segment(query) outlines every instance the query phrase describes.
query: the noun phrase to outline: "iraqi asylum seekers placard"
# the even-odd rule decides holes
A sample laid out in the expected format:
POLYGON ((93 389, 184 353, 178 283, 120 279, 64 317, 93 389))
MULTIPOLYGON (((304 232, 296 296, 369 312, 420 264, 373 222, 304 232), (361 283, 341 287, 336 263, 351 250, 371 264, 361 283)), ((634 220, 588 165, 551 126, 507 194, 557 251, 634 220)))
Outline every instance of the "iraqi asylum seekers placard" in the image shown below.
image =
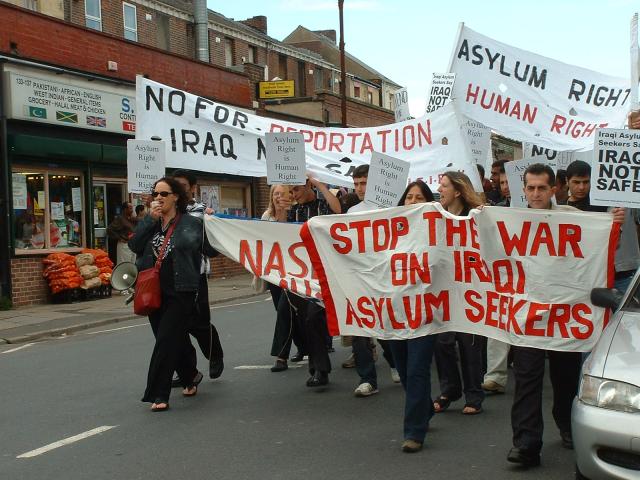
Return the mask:
POLYGON ((427 103, 426 110, 427 114, 433 112, 446 105, 450 101, 452 94, 456 75, 453 73, 433 73, 432 81, 429 91, 429 97, 427 103))

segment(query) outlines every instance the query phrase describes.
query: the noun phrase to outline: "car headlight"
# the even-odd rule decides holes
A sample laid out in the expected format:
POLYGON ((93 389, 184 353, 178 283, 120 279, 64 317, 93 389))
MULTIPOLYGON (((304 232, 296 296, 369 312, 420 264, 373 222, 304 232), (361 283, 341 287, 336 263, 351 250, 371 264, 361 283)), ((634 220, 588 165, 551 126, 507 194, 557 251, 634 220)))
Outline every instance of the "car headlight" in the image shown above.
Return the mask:
POLYGON ((598 407, 633 413, 640 413, 640 387, 627 383, 586 375, 583 376, 578 397, 584 403, 598 407))

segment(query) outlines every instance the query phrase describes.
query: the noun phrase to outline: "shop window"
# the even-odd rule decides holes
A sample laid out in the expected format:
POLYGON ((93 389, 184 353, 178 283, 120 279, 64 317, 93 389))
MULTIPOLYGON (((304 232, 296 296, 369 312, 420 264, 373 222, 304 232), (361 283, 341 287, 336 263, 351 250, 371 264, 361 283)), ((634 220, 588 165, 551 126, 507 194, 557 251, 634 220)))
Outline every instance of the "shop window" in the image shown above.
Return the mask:
POLYGON ((12 177, 13 191, 13 200, 12 204, 14 232, 14 245, 17 253, 28 253, 37 250, 75 249, 84 247, 84 193, 82 176, 78 173, 68 172, 60 173, 56 172, 21 169, 14 169, 12 177))
POLYGON ((123 11, 124 33, 124 37, 129 40, 133 41, 137 41, 137 20, 136 15, 137 11, 136 6, 127 3, 123 3, 123 11))
POLYGON ((101 0, 85 0, 85 23, 87 27, 97 30, 102 31, 101 14, 101 0))

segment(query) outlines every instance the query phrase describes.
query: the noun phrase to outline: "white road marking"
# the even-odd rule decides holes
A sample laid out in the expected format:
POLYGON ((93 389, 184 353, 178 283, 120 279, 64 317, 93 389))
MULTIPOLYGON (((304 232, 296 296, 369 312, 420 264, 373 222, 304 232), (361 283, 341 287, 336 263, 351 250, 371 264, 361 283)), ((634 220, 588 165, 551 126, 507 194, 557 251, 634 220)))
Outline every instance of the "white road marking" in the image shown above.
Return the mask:
POLYGON ((144 323, 142 324, 138 324, 130 326, 121 327, 92 332, 88 332, 85 334, 90 335, 116 331, 128 329, 148 325, 148 323, 144 323))
POLYGON ((211 309, 216 309, 232 307, 246 305, 258 303, 261 303, 267 300, 259 300, 257 301, 246 302, 233 304, 216 306, 211 307, 211 309))
POLYGON ((102 426, 61 440, 22 454, 17 456, 16 458, 31 458, 42 454, 66 445, 74 443, 92 436, 100 434, 116 427, 116 426, 107 426, 102 426))
POLYGON ((33 343, 29 343, 25 344, 15 348, 1 352, 0 353, 0 354, 4 354, 11 353, 18 351, 31 346, 35 344, 33 343))
MULTIPOLYGON (((234 369, 241 370, 254 370, 269 369, 274 365, 243 365, 234 367, 234 369)), ((288 369, 297 368, 301 368, 307 364, 307 361, 300 362, 294 363, 288 365, 288 369)))

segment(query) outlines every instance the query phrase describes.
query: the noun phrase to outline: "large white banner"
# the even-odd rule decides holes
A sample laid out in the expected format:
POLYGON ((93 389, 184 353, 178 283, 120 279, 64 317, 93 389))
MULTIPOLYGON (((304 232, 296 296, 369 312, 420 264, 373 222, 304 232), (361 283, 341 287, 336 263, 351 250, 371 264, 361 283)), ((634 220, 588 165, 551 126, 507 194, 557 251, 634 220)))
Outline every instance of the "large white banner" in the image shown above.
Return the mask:
POLYGON ((307 167, 320 181, 336 185, 353 186, 351 175, 356 166, 369 163, 373 151, 411 162, 410 179, 421 178, 434 190, 438 187, 440 174, 450 170, 464 171, 481 192, 480 180, 460 130, 455 111, 450 105, 417 119, 372 128, 321 128, 252 115, 225 105, 138 76, 136 84, 137 120, 136 139, 159 137, 167 143, 167 166, 212 172, 257 177, 266 175, 264 134, 268 132, 301 132, 305 140, 307 167))
POLYGON ((457 39, 452 58, 451 71, 455 73, 454 99, 458 104, 459 111, 510 138, 531 142, 543 147, 561 151, 591 149, 596 128, 616 128, 624 125, 630 102, 630 89, 629 80, 610 76, 564 63, 504 44, 463 26, 457 39))
POLYGON ((608 312, 589 303, 592 287, 605 287, 613 283, 613 260, 618 230, 609 214, 486 207, 481 211, 473 211, 471 217, 456 217, 442 210, 440 204, 423 204, 348 215, 315 217, 305 224, 301 233, 320 280, 330 332, 390 339, 402 339, 448 331, 468 332, 494 338, 511 344, 556 350, 589 351, 603 330, 608 312))

